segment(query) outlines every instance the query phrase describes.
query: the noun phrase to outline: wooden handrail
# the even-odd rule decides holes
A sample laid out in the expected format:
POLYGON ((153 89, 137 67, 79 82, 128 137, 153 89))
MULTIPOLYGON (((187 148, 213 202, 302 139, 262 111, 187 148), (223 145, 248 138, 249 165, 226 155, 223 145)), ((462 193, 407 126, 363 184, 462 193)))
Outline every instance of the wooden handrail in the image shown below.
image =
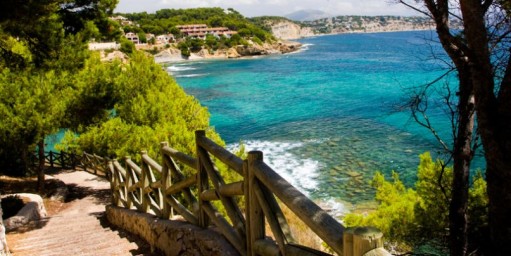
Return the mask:
POLYGON ((196 136, 197 144, 204 148, 207 152, 212 154, 222 162, 226 164, 239 174, 243 176, 243 167, 242 169, 243 164, 242 160, 227 150, 217 144, 205 136, 205 134, 201 131, 197 131, 196 136))
POLYGON ((344 227, 324 210, 323 210, 297 189, 279 175, 263 162, 263 156, 261 151, 253 151, 249 153, 249 169, 253 169, 255 175, 261 183, 265 185, 271 191, 293 212, 335 251, 339 253, 343 252, 342 242, 344 227))

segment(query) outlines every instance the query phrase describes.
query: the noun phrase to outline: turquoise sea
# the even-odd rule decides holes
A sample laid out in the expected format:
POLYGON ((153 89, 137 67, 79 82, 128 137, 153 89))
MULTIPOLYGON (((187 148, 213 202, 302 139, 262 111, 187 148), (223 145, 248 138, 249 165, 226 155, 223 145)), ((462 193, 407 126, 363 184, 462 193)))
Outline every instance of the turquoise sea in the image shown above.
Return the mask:
MULTIPOLYGON (((241 140, 251 150, 262 150, 269 165, 309 196, 332 204, 337 208, 344 208, 341 202, 354 203, 373 199, 374 193, 370 186, 370 180, 377 170, 389 175, 393 169, 398 172, 407 185, 413 185, 420 154, 430 150, 434 156, 441 156, 439 145, 428 130, 416 124, 409 110, 398 111, 397 107, 406 103, 413 88, 431 81, 443 73, 445 56, 432 31, 406 32, 330 35, 299 40, 304 46, 301 51, 291 54, 233 60, 194 61, 166 64, 168 71, 186 91, 199 99, 211 111, 211 123, 230 147, 234 149, 241 140)), ((451 141, 449 123, 442 106, 441 97, 432 93, 429 116, 442 137, 451 141)), ((455 84, 456 78, 450 77, 450 82, 455 84)), ((480 162, 474 167, 482 167, 480 162)))

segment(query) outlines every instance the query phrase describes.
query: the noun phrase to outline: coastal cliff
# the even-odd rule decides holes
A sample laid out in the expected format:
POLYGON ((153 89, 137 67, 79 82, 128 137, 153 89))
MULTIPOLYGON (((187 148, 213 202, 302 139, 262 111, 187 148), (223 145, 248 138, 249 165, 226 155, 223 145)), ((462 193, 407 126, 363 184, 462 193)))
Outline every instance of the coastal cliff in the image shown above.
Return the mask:
POLYGON ((314 34, 313 30, 309 27, 303 27, 296 23, 289 21, 279 21, 275 23, 270 24, 271 30, 275 37, 284 40, 292 40, 301 38, 306 37, 313 36, 314 34))
POLYGON ((293 52, 298 50, 301 48, 301 44, 296 42, 279 40, 279 41, 272 43, 264 43, 260 45, 252 42, 247 45, 239 45, 226 49, 219 49, 215 51, 211 51, 207 49, 203 49, 195 53, 191 53, 189 57, 185 57, 182 55, 180 50, 172 46, 167 49, 165 49, 154 55, 155 61, 160 63, 186 60, 209 59, 229 59, 246 57, 268 55, 283 54, 293 52))

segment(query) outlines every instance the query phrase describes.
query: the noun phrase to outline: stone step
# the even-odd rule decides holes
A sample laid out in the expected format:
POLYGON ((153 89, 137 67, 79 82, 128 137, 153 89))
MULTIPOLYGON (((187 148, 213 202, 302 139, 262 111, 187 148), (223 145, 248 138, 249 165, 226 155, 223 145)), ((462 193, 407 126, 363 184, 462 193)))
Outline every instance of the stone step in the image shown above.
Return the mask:
POLYGON ((40 232, 31 234, 31 236, 23 239, 24 244, 26 242, 30 243, 31 242, 35 242, 40 241, 44 239, 49 241, 56 240, 63 240, 70 237, 76 236, 80 236, 97 235, 106 232, 111 232, 118 235, 118 231, 114 231, 109 228, 98 227, 94 228, 82 228, 70 227, 72 228, 65 229, 55 232, 40 232))
MULTIPOLYGON (((87 251, 100 246, 107 247, 124 245, 130 243, 127 239, 123 239, 113 233, 103 233, 95 236, 90 234, 84 236, 80 236, 80 234, 76 234, 76 236, 68 239, 59 239, 43 240, 39 242, 34 242, 29 245, 17 247, 15 253, 20 252, 36 252, 45 253, 49 253, 56 250, 65 252, 80 251, 87 251)), ((73 253, 68 254, 72 255, 73 253)))
MULTIPOLYGON (((114 231, 109 228, 102 225, 102 217, 105 211, 105 202, 109 204, 109 201, 104 201, 89 195, 82 198, 75 198, 70 202, 64 204, 58 214, 50 217, 44 221, 47 221, 40 228, 23 233, 10 247, 13 251, 13 256, 57 256, 80 255, 103 255, 107 256, 114 255, 133 255, 137 253, 143 253, 139 250, 149 250, 149 246, 145 245, 140 248, 138 244, 130 241, 124 236, 124 232, 114 231)), ((95 193, 94 190, 99 191, 99 189, 108 188, 109 184, 103 181, 97 180, 95 176, 81 172, 73 172, 55 175, 67 184, 74 184, 79 187, 83 187, 88 192, 95 193)))

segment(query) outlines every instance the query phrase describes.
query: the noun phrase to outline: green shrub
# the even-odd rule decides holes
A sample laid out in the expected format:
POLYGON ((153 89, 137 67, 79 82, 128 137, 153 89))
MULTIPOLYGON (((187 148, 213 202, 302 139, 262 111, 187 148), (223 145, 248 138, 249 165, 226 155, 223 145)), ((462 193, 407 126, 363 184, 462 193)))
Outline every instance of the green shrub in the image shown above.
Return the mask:
POLYGON ((133 53, 135 50, 135 46, 133 42, 125 38, 121 38, 120 43, 120 51, 124 53, 129 54, 133 53))
MULTIPOLYGON (((364 214, 351 213, 345 216, 344 220, 345 226, 375 226, 383 232, 386 239, 399 245, 401 249, 413 249, 418 252, 426 247, 429 252, 437 250, 444 253, 447 248, 446 243, 448 225, 448 219, 449 199, 451 195, 451 186, 453 175, 452 167, 447 167, 439 160, 433 161, 431 155, 427 152, 420 155, 420 162, 417 174, 418 179, 414 188, 406 188, 400 180, 398 175, 394 171, 389 182, 381 173, 377 173, 374 177, 372 184, 376 189, 376 200, 380 203, 376 211, 364 214)), ((479 171, 475 176, 473 184, 469 191, 469 237, 479 240, 482 236, 479 231, 483 230, 487 224, 487 207, 488 201, 486 191, 486 183, 479 171)))

